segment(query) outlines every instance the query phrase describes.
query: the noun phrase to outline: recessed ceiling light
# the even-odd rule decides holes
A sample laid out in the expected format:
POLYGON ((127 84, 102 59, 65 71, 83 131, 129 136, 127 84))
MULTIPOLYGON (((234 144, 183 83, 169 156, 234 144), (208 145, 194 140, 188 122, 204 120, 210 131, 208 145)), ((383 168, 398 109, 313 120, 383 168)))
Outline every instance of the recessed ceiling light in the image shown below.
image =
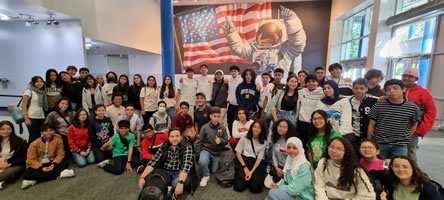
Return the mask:
POLYGON ((10 19, 9 16, 8 16, 4 14, 0 13, 0 20, 9 20, 10 19))

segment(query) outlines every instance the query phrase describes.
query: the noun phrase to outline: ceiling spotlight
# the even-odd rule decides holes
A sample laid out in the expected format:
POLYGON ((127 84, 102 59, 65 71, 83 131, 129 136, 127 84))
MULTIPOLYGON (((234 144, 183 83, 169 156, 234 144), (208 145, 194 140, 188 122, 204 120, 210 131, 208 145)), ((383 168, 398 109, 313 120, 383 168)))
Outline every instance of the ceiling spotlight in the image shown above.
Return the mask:
POLYGON ((49 15, 47 22, 47 25, 52 25, 50 24, 59 25, 59 24, 58 20, 57 22, 54 16, 53 15, 49 15))
POLYGON ((28 18, 26 18, 25 22, 25 26, 30 26, 34 24, 35 25, 40 23, 36 22, 32 16, 28 16, 28 18))
POLYGON ((0 13, 0 20, 5 21, 10 19, 10 17, 4 14, 0 13))
POLYGON ((86 43, 85 46, 85 47, 88 51, 92 46, 92 44, 90 43, 86 43))

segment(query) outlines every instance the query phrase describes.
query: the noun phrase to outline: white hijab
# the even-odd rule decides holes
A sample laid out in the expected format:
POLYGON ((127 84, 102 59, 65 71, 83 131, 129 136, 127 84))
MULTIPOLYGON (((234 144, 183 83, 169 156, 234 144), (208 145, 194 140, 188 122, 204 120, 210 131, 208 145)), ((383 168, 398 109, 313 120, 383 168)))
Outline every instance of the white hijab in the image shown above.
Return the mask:
POLYGON ((283 169, 284 175, 284 179, 287 180, 286 174, 287 170, 290 170, 291 174, 294 177, 292 178, 296 177, 299 167, 305 163, 308 162, 305 156, 304 151, 303 145, 300 139, 296 137, 290 137, 287 141, 286 146, 291 143, 296 145, 296 146, 299 151, 298 155, 294 158, 291 158, 290 155, 288 155, 283 169))

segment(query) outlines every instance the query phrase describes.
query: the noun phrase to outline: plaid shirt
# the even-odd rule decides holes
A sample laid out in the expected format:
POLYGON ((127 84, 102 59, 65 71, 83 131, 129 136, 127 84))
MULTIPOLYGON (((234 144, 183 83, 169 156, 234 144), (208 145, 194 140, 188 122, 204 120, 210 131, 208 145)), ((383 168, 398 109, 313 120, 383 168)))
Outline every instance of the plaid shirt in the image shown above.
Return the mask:
MULTIPOLYGON (((183 157, 183 168, 181 169, 181 165, 179 157, 180 157, 179 146, 176 147, 176 151, 173 150, 172 146, 169 147, 168 150, 166 161, 166 163, 164 163, 164 168, 168 170, 180 170, 185 171, 183 172, 189 173, 193 164, 193 156, 194 156, 192 148, 193 147, 189 144, 185 147, 185 149, 183 157)), ((163 148, 159 148, 159 149, 153 158, 149 161, 148 165, 154 168, 158 165, 161 159, 163 148)))

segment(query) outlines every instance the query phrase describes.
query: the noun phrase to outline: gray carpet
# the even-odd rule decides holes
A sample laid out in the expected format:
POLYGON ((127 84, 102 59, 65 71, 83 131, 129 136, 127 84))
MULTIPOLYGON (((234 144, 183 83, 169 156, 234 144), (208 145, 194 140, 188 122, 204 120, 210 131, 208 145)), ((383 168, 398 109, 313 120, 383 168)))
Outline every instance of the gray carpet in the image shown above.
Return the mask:
MULTIPOLYGON (((137 185, 138 181, 138 175, 134 172, 126 172, 120 176, 112 175, 93 165, 88 166, 80 169, 71 163, 71 167, 77 175, 73 178, 69 178, 39 183, 25 190, 21 190, 21 179, 12 184, 8 184, 5 190, 0 191, 0 200, 27 200, 32 199, 41 200, 77 200, 82 199, 87 200, 91 199, 98 200, 135 200, 140 192, 137 185)), ((422 140, 418 152, 419 166, 433 179, 444 185, 443 165, 444 161, 443 145, 444 146, 444 133, 434 131, 428 134, 426 138, 422 140)), ((213 175, 206 188, 199 187, 193 197, 189 194, 181 195, 179 199, 186 199, 207 200, 212 199, 249 200, 247 199, 255 200, 264 199, 269 191, 265 189, 261 194, 252 194, 247 190, 241 193, 235 191, 231 188, 224 188, 218 185, 213 175)), ((234 156, 231 151, 226 151, 221 160, 221 164, 228 160, 232 160, 234 156)))

